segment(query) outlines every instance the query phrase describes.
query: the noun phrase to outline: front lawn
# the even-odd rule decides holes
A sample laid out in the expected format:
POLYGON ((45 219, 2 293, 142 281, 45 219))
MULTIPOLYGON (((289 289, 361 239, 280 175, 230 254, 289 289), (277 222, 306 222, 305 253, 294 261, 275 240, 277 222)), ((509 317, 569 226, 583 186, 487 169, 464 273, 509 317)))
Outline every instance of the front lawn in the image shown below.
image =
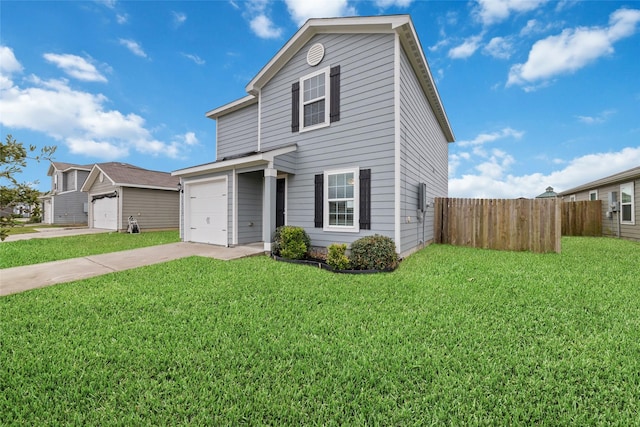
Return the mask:
POLYGON ((178 230, 147 232, 137 234, 119 233, 104 233, 52 238, 40 238, 0 243, 0 269, 67 259, 71 258, 87 256, 176 242, 180 241, 178 230))
POLYGON ((230 262, 194 257, 0 298, 0 424, 43 425, 449 425, 637 425, 640 408, 640 243, 602 238, 564 238, 561 254, 510 253, 434 244, 405 260, 396 272, 374 275, 340 275, 314 268, 255 257, 230 262))

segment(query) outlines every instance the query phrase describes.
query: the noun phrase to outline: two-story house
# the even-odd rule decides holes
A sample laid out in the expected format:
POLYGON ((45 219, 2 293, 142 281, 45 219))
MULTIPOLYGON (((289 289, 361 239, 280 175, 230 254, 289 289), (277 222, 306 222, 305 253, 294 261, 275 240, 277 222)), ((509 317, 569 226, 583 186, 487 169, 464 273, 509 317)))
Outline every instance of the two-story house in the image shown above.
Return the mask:
POLYGON ((324 247, 336 242, 349 244, 366 235, 381 234, 394 239, 399 254, 405 256, 433 240, 433 198, 448 196, 448 143, 454 142, 454 136, 410 15, 309 19, 245 87, 248 95, 208 112, 206 116, 216 121, 216 161, 175 171, 173 175, 181 177, 181 235, 183 240, 228 246, 263 241, 265 251, 270 251, 273 232, 280 224, 302 226, 309 234, 313 246, 324 247))
POLYGON ((86 194, 81 192, 81 188, 90 172, 93 165, 81 165, 51 161, 48 170, 47 175, 51 177, 51 190, 46 194, 40 198, 42 201, 42 221, 47 224, 68 225, 87 225, 88 221, 88 207, 86 194))

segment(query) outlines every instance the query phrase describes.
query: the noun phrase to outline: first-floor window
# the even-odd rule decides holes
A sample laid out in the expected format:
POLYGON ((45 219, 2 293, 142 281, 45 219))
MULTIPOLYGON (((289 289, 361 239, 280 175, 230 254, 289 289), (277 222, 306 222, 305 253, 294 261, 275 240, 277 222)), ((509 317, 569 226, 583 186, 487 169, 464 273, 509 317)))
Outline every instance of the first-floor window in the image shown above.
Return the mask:
POLYGON ((589 200, 592 201, 598 200, 597 191, 598 190, 593 190, 589 192, 589 200))
POLYGON ((634 224, 634 183, 632 182, 620 186, 620 193, 621 195, 620 200, 621 218, 621 222, 624 223, 634 224))
POLYGON ((359 172, 357 168, 352 170, 330 171, 325 173, 325 228, 340 231, 358 231, 359 211, 359 172))

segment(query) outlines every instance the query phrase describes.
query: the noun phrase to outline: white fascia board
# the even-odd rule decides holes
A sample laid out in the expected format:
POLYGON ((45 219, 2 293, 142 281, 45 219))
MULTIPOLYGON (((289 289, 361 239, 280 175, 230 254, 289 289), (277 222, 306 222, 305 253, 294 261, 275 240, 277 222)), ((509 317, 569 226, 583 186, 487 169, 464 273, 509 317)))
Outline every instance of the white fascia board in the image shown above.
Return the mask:
POLYGON ((276 156, 289 153, 297 150, 297 145, 290 145, 288 146, 244 157, 206 164, 178 170, 171 172, 172 176, 188 177, 195 176, 207 173, 214 173, 241 167, 247 167, 259 165, 267 165, 272 162, 276 156))
POLYGON ((405 28, 396 27, 406 54, 410 60, 415 73, 429 102, 433 109, 437 119, 448 142, 455 142, 455 137, 431 72, 426 58, 413 24, 410 19, 405 28))
POLYGON ((258 102, 258 98, 253 95, 248 95, 244 97, 219 107, 210 111, 205 114, 207 118, 216 119, 221 116, 225 115, 243 108, 250 105, 254 104, 258 102))
POLYGON ((143 185, 124 183, 115 183, 114 185, 116 186, 128 188, 132 188, 149 189, 159 190, 178 191, 176 187, 155 186, 149 185, 143 185))

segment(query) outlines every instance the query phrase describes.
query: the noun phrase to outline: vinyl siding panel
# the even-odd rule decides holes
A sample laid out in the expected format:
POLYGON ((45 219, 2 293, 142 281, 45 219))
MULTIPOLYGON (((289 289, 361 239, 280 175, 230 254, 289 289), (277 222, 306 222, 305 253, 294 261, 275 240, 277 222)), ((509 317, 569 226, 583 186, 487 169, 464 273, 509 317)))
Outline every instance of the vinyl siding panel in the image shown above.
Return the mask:
POLYGON ((406 54, 401 50, 400 110, 401 138, 401 247, 399 253, 406 253, 425 243, 433 241, 433 207, 427 209, 423 223, 418 207, 418 183, 427 183, 427 195, 429 200, 439 197, 446 197, 448 193, 448 144, 444 135, 412 69, 406 54))
POLYGON ((242 174, 238 174, 238 207, 237 211, 238 221, 238 244, 253 243, 262 241, 262 215, 263 179, 264 173, 261 171, 242 174))
POLYGON ((326 246, 335 242, 350 243, 363 236, 378 233, 394 238, 394 94, 393 90, 394 56, 394 34, 321 34, 312 38, 272 80, 262 89, 261 110, 261 142, 263 150, 290 144, 297 143, 295 175, 289 175, 288 184, 287 224, 303 226, 310 236, 314 246, 326 246), (327 170, 354 168, 371 169, 372 200, 371 205, 372 223, 371 230, 364 230, 357 233, 326 232, 314 226, 314 176, 327 170), (340 121, 333 123, 328 127, 305 132, 291 133, 291 85, 303 77, 319 69, 337 65, 341 67, 340 83, 341 89, 340 121), (319 41, 325 48, 325 58, 316 68, 306 64, 306 55, 309 47, 319 41))
POLYGON ((254 104, 224 116, 217 118, 217 160, 221 160, 225 157, 259 150, 258 149, 258 105, 254 104))
MULTIPOLYGON (((617 183, 589 189, 575 193, 575 200, 580 201, 589 200, 589 191, 598 190, 598 200, 602 200, 602 230, 604 236, 613 237, 618 237, 640 241, 640 178, 635 179, 627 179, 617 183), (611 218, 607 217, 606 213, 609 209, 608 205, 609 193, 613 191, 618 192, 618 200, 620 200, 620 185, 625 183, 634 182, 634 224, 621 224, 618 232, 618 215, 621 213, 614 213, 611 218)), ((568 201, 570 196, 565 196, 563 200, 568 201)))
MULTIPOLYGON (((89 173, 88 171, 81 171, 73 170, 64 174, 61 172, 54 172, 58 177, 58 190, 56 195, 52 196, 53 204, 52 220, 54 224, 65 225, 88 225, 88 215, 84 210, 84 206, 88 199, 87 194, 79 191, 87 177, 89 173), (66 184, 67 191, 62 191, 66 184)), ((52 190, 54 187, 54 180, 52 174, 52 190)))
POLYGON ((122 216, 119 229, 127 231, 128 225, 128 220, 129 216, 133 216, 137 221, 141 231, 156 229, 177 229, 179 225, 179 199, 177 191, 133 188, 124 187, 120 199, 122 206, 122 216))

